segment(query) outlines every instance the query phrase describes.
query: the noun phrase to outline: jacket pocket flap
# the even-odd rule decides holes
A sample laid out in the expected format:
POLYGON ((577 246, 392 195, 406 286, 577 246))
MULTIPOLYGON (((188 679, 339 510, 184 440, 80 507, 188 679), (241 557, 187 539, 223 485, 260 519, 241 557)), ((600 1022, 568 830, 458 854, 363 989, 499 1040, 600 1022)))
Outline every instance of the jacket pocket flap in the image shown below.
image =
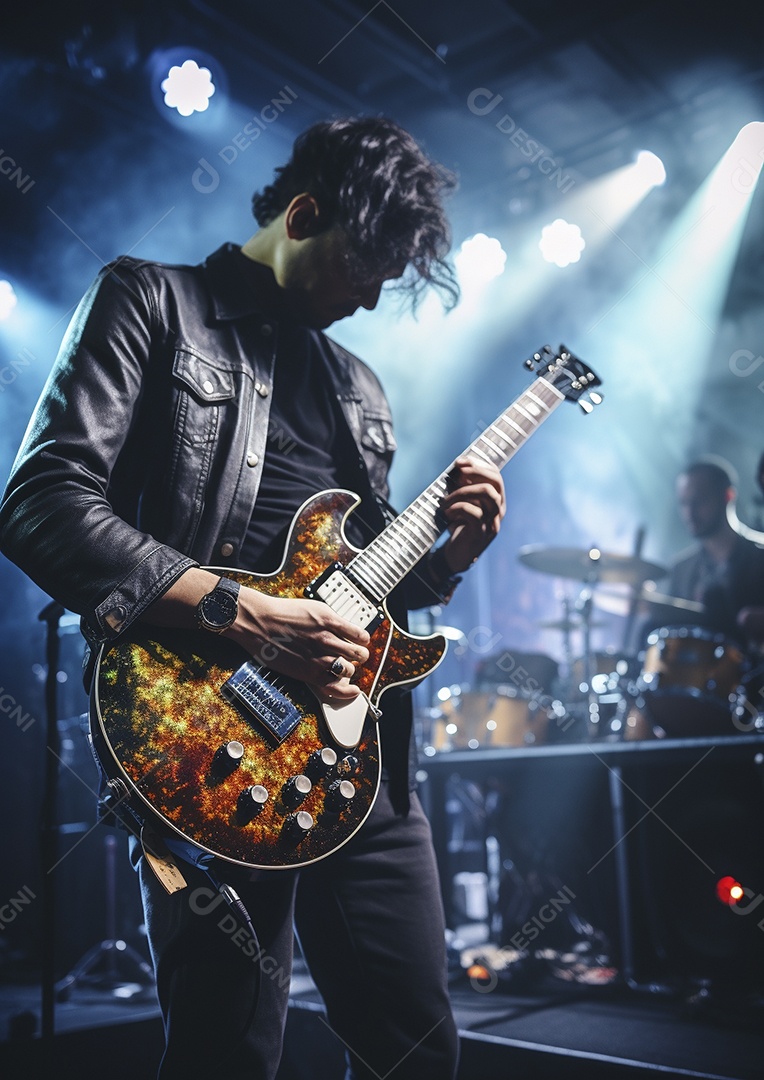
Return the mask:
POLYGON ((392 420, 389 414, 368 412, 364 410, 363 419, 363 430, 361 436, 361 441, 363 445, 381 454, 394 452, 398 446, 393 433, 392 420))
POLYGON ((189 388, 197 399, 203 402, 213 402, 231 399, 235 394, 234 378, 230 370, 198 354, 183 350, 176 350, 173 368, 173 374, 189 388))

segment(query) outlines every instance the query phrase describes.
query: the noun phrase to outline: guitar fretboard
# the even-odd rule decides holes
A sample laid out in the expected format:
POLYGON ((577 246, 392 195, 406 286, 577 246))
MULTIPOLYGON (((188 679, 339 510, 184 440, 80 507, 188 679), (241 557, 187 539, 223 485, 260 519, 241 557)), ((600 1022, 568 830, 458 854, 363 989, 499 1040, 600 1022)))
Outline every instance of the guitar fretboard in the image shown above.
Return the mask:
MULTIPOLYGON (((392 523, 361 552, 350 561, 347 568, 351 576, 371 598, 380 603, 433 546, 447 526, 439 508, 448 490, 448 478, 454 466, 452 462, 392 523)), ((472 442, 462 455, 490 463, 501 469, 541 424, 564 399, 564 395, 546 378, 541 377, 472 442)))

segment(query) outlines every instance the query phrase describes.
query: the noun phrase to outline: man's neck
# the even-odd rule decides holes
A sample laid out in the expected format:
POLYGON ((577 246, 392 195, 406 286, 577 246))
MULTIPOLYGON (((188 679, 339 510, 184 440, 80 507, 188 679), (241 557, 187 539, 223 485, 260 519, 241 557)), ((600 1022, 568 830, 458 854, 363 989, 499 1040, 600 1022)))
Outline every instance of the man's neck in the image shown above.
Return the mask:
POLYGON ((738 536, 726 522, 722 527, 709 537, 704 538, 701 542, 705 551, 715 562, 724 563, 730 558, 738 536))
POLYGON ((244 243, 241 248, 243 254, 254 261, 267 266, 273 269, 275 256, 274 245, 274 238, 267 227, 259 230, 244 243))
POLYGON ((260 268, 258 275, 258 302, 261 308, 272 317, 279 320, 289 314, 288 307, 288 300, 283 289, 279 286, 274 269, 274 251, 266 229, 258 230, 241 248, 241 253, 260 268))

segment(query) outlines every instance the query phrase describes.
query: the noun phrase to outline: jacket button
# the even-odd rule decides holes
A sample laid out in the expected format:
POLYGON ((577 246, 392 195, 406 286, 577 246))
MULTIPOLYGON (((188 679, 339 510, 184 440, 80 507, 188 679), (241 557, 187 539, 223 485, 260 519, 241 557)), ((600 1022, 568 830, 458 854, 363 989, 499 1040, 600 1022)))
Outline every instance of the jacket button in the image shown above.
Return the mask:
POLYGON ((269 389, 267 385, 260 383, 258 383, 256 388, 258 393, 261 397, 268 397, 269 389))
POLYGON ((256 466, 259 460, 258 455, 254 453, 248 453, 246 460, 247 465, 250 467, 256 466))
POLYGON ((262 325, 261 330, 262 335, 266 337, 270 337, 273 332, 273 327, 268 323, 262 325))
POLYGON ((221 545, 220 551, 222 556, 228 558, 233 554, 234 550, 234 546, 230 542, 226 542, 221 545))
POLYGON ((202 386, 203 389, 206 394, 212 394, 214 390, 214 385, 210 380, 206 380, 202 386))

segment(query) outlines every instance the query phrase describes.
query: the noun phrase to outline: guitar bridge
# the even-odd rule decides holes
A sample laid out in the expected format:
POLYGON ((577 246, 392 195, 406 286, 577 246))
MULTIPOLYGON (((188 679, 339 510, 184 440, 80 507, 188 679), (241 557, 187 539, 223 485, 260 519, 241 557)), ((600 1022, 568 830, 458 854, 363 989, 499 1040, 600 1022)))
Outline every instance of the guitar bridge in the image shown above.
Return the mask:
POLYGON ((227 700, 241 705, 280 743, 292 732, 301 719, 301 713, 291 700, 268 681, 252 662, 246 662, 230 676, 221 688, 221 693, 227 700))
POLYGON ((367 598, 349 576, 345 567, 340 563, 335 561, 317 578, 305 588, 304 595, 310 599, 321 599, 339 615, 355 625, 364 629, 371 634, 384 618, 384 612, 367 598))

